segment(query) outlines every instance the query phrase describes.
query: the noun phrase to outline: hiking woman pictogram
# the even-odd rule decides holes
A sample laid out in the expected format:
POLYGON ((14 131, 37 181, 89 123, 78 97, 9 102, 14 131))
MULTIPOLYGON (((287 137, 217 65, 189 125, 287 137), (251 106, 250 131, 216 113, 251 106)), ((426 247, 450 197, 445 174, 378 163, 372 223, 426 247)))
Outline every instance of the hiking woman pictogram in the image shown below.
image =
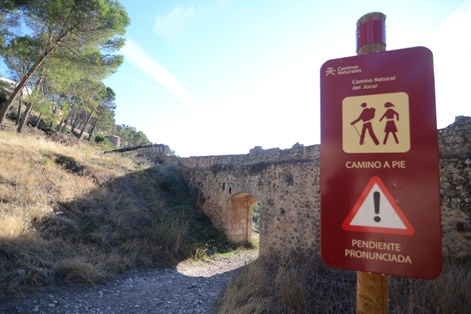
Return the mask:
POLYGON ((385 145, 387 141, 389 135, 391 132, 395 140, 396 144, 400 144, 396 135, 397 129, 395 122, 396 120, 399 121, 399 115, 394 109, 390 108, 395 106, 391 102, 386 102, 384 106, 385 108, 389 108, 383 115, 380 119, 380 123, 385 117, 386 119, 386 123, 384 131, 385 135, 383 142, 383 145, 385 145))
POLYGON ((361 104, 361 107, 364 108, 361 113, 358 119, 355 120, 350 123, 355 129, 356 131, 355 124, 360 121, 363 121, 362 132, 361 130, 360 141, 360 145, 366 144, 365 143, 365 139, 366 131, 368 131, 370 136, 375 144, 375 145, 379 145, 379 142, 373 130, 373 128, 371 122, 374 118, 375 114, 375 108, 367 108, 367 104, 366 102, 361 104))

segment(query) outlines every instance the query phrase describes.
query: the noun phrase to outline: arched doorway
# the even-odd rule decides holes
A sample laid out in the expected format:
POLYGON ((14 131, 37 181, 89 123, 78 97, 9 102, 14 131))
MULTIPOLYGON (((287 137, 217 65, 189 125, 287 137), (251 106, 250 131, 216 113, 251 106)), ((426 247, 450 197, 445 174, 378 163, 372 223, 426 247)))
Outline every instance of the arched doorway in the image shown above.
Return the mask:
POLYGON ((229 240, 235 243, 244 243, 252 238, 252 212, 255 205, 260 202, 253 196, 247 193, 242 192, 234 195, 229 199, 228 206, 228 217, 226 233, 229 240))

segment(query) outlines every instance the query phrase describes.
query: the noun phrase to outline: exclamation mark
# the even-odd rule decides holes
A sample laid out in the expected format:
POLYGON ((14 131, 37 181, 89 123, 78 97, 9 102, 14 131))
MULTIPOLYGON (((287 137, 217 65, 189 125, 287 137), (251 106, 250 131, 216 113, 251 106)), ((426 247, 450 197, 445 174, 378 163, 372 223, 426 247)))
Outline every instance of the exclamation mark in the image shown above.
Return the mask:
MULTIPOLYGON (((376 191, 376 192, 373 193, 374 202, 374 206, 375 214, 378 215, 379 215, 380 203, 380 193, 376 191)), ((381 220, 382 219, 378 216, 375 216, 374 219, 375 222, 380 222, 381 220)))

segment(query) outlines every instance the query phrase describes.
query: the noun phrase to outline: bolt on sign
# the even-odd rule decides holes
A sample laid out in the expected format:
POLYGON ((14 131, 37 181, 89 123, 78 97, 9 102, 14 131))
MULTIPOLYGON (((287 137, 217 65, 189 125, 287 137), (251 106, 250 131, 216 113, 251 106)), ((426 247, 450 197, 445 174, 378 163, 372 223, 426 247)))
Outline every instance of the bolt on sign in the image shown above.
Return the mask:
POLYGON ((384 274, 425 279, 433 279, 441 273, 442 263, 439 178, 438 138, 436 124, 433 58, 431 51, 423 47, 400 49, 331 60, 324 63, 320 70, 321 81, 321 255, 324 262, 331 267, 384 274))

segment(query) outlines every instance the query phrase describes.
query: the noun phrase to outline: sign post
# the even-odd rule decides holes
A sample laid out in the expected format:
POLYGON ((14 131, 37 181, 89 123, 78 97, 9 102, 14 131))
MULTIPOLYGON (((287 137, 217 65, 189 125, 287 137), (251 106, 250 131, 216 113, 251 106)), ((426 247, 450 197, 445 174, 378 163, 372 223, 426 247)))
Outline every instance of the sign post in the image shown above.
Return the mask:
MULTIPOLYGON (((389 278, 387 275, 357 271, 357 297, 356 310, 358 314, 376 313, 383 314, 389 313, 389 278)), ((357 21, 357 55, 377 52, 386 50, 385 29, 385 22, 386 16, 378 12, 366 14, 357 21)), ((376 206, 375 211, 375 215, 379 206, 376 206)))
POLYGON ((441 273, 441 236, 438 145, 435 110, 435 97, 432 53, 424 47, 418 47, 392 51, 385 51, 384 13, 371 13, 361 17, 357 24, 357 56, 326 61, 321 68, 321 255, 326 265, 357 271, 357 313, 388 313, 388 275, 392 275, 426 279, 433 279, 441 273))

